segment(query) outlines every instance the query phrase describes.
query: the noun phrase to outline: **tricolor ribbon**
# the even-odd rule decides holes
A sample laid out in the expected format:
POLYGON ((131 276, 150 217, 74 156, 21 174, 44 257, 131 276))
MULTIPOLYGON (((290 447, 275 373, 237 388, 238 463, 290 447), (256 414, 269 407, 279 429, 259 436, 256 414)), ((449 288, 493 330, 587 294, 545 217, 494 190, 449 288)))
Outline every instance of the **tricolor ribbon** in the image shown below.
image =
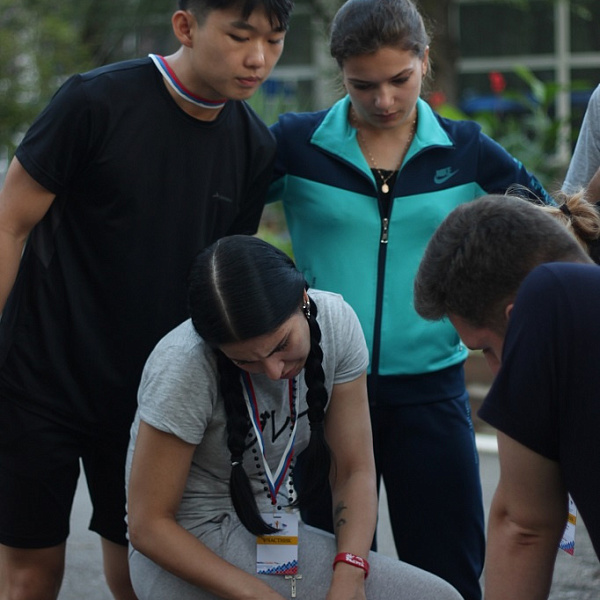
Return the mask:
POLYGON ((261 425, 257 399, 250 376, 246 371, 242 375, 244 397, 249 415, 254 429, 261 452, 267 481, 271 494, 271 501, 274 506, 277 502, 277 495, 282 484, 290 464, 293 457, 295 437, 297 428, 298 400, 297 396, 294 392, 295 379, 290 379, 288 385, 289 397, 290 417, 292 424, 292 431, 283 454, 280 460, 275 474, 273 474, 268 464, 265 449, 262 425, 261 425))
POLYGON ((228 99, 221 99, 214 101, 203 98, 189 91, 178 78, 175 73, 165 59, 161 55, 149 54, 149 56, 168 83, 177 94, 186 100, 200 107, 212 109, 219 109, 223 107, 228 99))

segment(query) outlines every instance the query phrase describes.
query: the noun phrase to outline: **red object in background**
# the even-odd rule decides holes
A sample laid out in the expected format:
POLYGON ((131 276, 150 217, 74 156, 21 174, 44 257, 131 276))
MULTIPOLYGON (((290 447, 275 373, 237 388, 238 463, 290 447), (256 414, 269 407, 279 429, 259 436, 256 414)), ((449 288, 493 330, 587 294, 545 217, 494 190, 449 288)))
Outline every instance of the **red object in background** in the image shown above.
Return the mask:
POLYGON ((501 73, 497 72, 490 72, 488 76, 489 77, 490 85, 491 90, 496 94, 500 94, 505 90, 506 86, 506 81, 504 77, 501 73))
POLYGON ((442 105, 446 103, 446 97, 444 93, 440 91, 435 91, 430 94, 428 98, 428 102, 431 107, 435 109, 442 105))

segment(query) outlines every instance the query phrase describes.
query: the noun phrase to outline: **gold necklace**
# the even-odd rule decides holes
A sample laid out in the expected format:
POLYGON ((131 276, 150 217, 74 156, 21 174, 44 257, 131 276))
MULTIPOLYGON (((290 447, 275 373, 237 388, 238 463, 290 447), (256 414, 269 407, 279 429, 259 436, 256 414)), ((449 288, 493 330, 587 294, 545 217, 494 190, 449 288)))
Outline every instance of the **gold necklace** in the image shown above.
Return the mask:
POLYGON ((381 192, 386 195, 390 190, 388 183, 387 183, 390 179, 399 169, 413 139, 416 130, 417 116, 411 125, 411 129, 406 143, 399 160, 398 164, 394 170, 390 171, 388 175, 384 176, 382 172, 383 170, 379 168, 364 138, 358 125, 358 121, 355 114, 353 107, 350 108, 350 118, 351 124, 356 128, 359 144, 365 151, 371 163, 373 168, 377 173, 381 181, 381 192))

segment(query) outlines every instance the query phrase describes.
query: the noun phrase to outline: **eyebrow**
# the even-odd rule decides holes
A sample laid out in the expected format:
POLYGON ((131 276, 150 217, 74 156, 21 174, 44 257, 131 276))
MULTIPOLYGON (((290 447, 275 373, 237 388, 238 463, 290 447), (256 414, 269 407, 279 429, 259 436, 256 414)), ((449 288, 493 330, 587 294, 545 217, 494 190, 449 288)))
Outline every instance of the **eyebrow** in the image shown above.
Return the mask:
MULTIPOLYGON (((257 29, 248 22, 243 20, 237 20, 230 22, 230 26, 235 28, 244 30, 248 31, 257 32, 257 29)), ((274 27, 271 31, 271 33, 279 33, 286 32, 286 28, 280 25, 278 27, 274 27)))
MULTIPOLYGON (((393 80, 406 75, 410 72, 414 71, 414 67, 410 66, 402 70, 396 74, 384 80, 385 81, 393 80)), ((371 80, 364 80, 357 78, 348 77, 348 81, 352 83, 366 83, 370 84, 379 83, 371 80)))

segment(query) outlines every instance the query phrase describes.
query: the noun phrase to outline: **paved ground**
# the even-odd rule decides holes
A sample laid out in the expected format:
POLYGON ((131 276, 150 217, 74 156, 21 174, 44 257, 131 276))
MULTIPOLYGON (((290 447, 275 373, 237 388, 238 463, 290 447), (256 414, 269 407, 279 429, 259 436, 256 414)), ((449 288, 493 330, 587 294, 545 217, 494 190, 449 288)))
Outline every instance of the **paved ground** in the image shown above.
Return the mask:
MULTIPOLYGON (((65 580, 58 600, 113 600, 103 579, 98 539, 96 535, 89 532, 87 526, 90 514, 90 508, 85 483, 81 480, 75 501, 72 520, 72 531, 68 545, 65 580)), ((577 527, 576 540, 576 554, 573 558, 560 550, 558 557, 550 600, 600 600, 600 567, 584 527, 580 520, 577 527)), ((482 482, 486 514, 498 479, 498 464, 493 437, 481 434, 478 438, 478 445, 480 449, 482 482)), ((389 529, 389 523, 385 508, 385 498, 383 495, 378 536, 380 551, 393 556, 395 552, 389 529)))

